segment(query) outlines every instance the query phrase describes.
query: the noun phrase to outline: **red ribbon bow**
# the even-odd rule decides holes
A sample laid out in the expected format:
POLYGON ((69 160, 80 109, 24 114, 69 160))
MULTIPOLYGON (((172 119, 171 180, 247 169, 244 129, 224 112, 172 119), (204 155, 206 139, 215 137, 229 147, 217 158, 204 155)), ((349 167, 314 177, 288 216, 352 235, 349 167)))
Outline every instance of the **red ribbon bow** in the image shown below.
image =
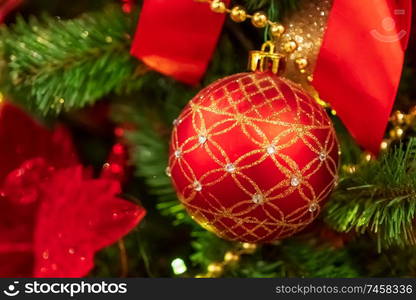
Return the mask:
POLYGON ((164 74, 189 84, 197 84, 203 76, 214 50, 226 15, 212 12, 207 4, 190 0, 145 0, 142 9, 138 26, 131 50, 132 55, 138 57, 148 66, 164 74))
MULTIPOLYGON (((411 15, 411 0, 368 0, 364 1, 334 0, 325 35, 314 74, 313 84, 324 100, 330 103, 337 111, 341 119, 360 145, 374 153, 378 152, 397 91, 403 64, 404 55, 410 33, 411 15)), ((204 74, 221 30, 225 15, 211 12, 206 3, 199 3, 192 0, 145 0, 131 52, 151 68, 185 83, 196 84, 204 74)))
POLYGON ((383 137, 394 102, 399 84, 404 60, 404 53, 407 46, 410 34, 411 16, 411 0, 368 0, 364 1, 334 0, 324 39, 316 65, 313 84, 323 99, 331 104, 357 142, 372 153, 377 154, 383 137))

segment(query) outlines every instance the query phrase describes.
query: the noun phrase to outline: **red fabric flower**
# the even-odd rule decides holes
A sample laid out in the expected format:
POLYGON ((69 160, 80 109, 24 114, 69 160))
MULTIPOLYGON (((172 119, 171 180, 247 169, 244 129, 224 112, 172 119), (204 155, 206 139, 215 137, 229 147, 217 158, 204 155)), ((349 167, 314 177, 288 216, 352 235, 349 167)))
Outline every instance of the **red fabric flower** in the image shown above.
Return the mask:
POLYGON ((117 180, 109 179, 95 179, 79 164, 69 135, 62 127, 51 132, 40 126, 15 107, 6 104, 0 107, 0 205, 0 277, 83 277, 92 269, 94 255, 96 251, 115 242, 138 224, 145 214, 145 210, 116 196, 122 191, 117 180))

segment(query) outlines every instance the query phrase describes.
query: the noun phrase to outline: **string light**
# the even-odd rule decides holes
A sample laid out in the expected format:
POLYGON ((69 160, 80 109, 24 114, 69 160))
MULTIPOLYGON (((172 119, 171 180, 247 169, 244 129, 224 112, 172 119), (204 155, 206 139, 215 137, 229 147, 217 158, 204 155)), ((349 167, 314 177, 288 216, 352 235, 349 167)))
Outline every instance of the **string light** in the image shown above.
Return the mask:
POLYGON ((187 271, 187 267, 183 259, 179 258, 175 258, 171 263, 171 266, 173 271, 175 275, 179 275, 184 273, 187 271))

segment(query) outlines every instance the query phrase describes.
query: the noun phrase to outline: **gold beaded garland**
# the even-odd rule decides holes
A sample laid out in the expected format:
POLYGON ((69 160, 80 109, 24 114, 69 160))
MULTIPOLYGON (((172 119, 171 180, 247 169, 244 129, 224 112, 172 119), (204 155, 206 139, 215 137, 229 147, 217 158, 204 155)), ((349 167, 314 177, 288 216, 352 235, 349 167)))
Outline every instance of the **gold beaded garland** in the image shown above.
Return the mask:
POLYGON ((402 112, 398 110, 393 113, 390 118, 390 123, 392 124, 392 128, 389 132, 389 137, 382 142, 380 148, 383 151, 387 150, 393 141, 397 141, 403 138, 406 132, 410 129, 414 130, 416 123, 416 106, 410 108, 407 114, 402 112))
POLYGON ((218 277, 222 275, 224 271, 227 266, 231 266, 239 261, 242 255, 247 255, 252 254, 256 251, 258 247, 256 244, 246 243, 238 244, 237 249, 230 250, 225 253, 224 258, 222 262, 213 262, 208 265, 206 274, 199 274, 194 277, 196 278, 207 278, 218 277))
POLYGON ((258 28, 265 28, 268 24, 270 27, 270 33, 273 38, 277 39, 281 37, 285 33, 286 29, 282 24, 275 22, 270 21, 267 16, 264 12, 256 12, 252 15, 248 14, 244 8, 240 6, 235 6, 231 9, 227 9, 227 8, 224 2, 220 0, 193 0, 199 2, 205 2, 209 3, 212 11, 219 13, 229 13, 231 19, 235 22, 239 23, 243 22, 248 19, 251 19, 251 23, 258 28))

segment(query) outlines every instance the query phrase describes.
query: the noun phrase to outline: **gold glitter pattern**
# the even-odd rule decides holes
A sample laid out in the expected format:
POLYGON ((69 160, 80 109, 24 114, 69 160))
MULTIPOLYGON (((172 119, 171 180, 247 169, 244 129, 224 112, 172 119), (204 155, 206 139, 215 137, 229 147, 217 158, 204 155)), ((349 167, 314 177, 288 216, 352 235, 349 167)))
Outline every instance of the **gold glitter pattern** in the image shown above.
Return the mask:
POLYGON ((289 41, 295 41, 297 45, 297 49, 292 53, 288 55, 288 61, 285 76, 295 82, 301 83, 304 88, 309 88, 307 77, 313 74, 318 56, 323 40, 324 35, 327 25, 330 10, 332 6, 332 0, 308 0, 302 2, 300 9, 285 19, 283 23, 286 28, 286 32, 282 36, 278 43, 283 45, 289 41), (300 59, 306 59, 308 63, 303 72, 300 72, 299 67, 295 62, 300 59))
POLYGON ((178 197, 193 218, 205 228, 226 239, 254 243, 271 241, 292 235, 305 227, 319 214, 322 202, 328 197, 336 181, 338 166, 338 143, 330 120, 323 109, 315 102, 299 87, 288 80, 264 73, 241 73, 217 81, 200 92, 185 108, 175 123, 172 135, 169 163, 169 174, 178 193, 178 197))

